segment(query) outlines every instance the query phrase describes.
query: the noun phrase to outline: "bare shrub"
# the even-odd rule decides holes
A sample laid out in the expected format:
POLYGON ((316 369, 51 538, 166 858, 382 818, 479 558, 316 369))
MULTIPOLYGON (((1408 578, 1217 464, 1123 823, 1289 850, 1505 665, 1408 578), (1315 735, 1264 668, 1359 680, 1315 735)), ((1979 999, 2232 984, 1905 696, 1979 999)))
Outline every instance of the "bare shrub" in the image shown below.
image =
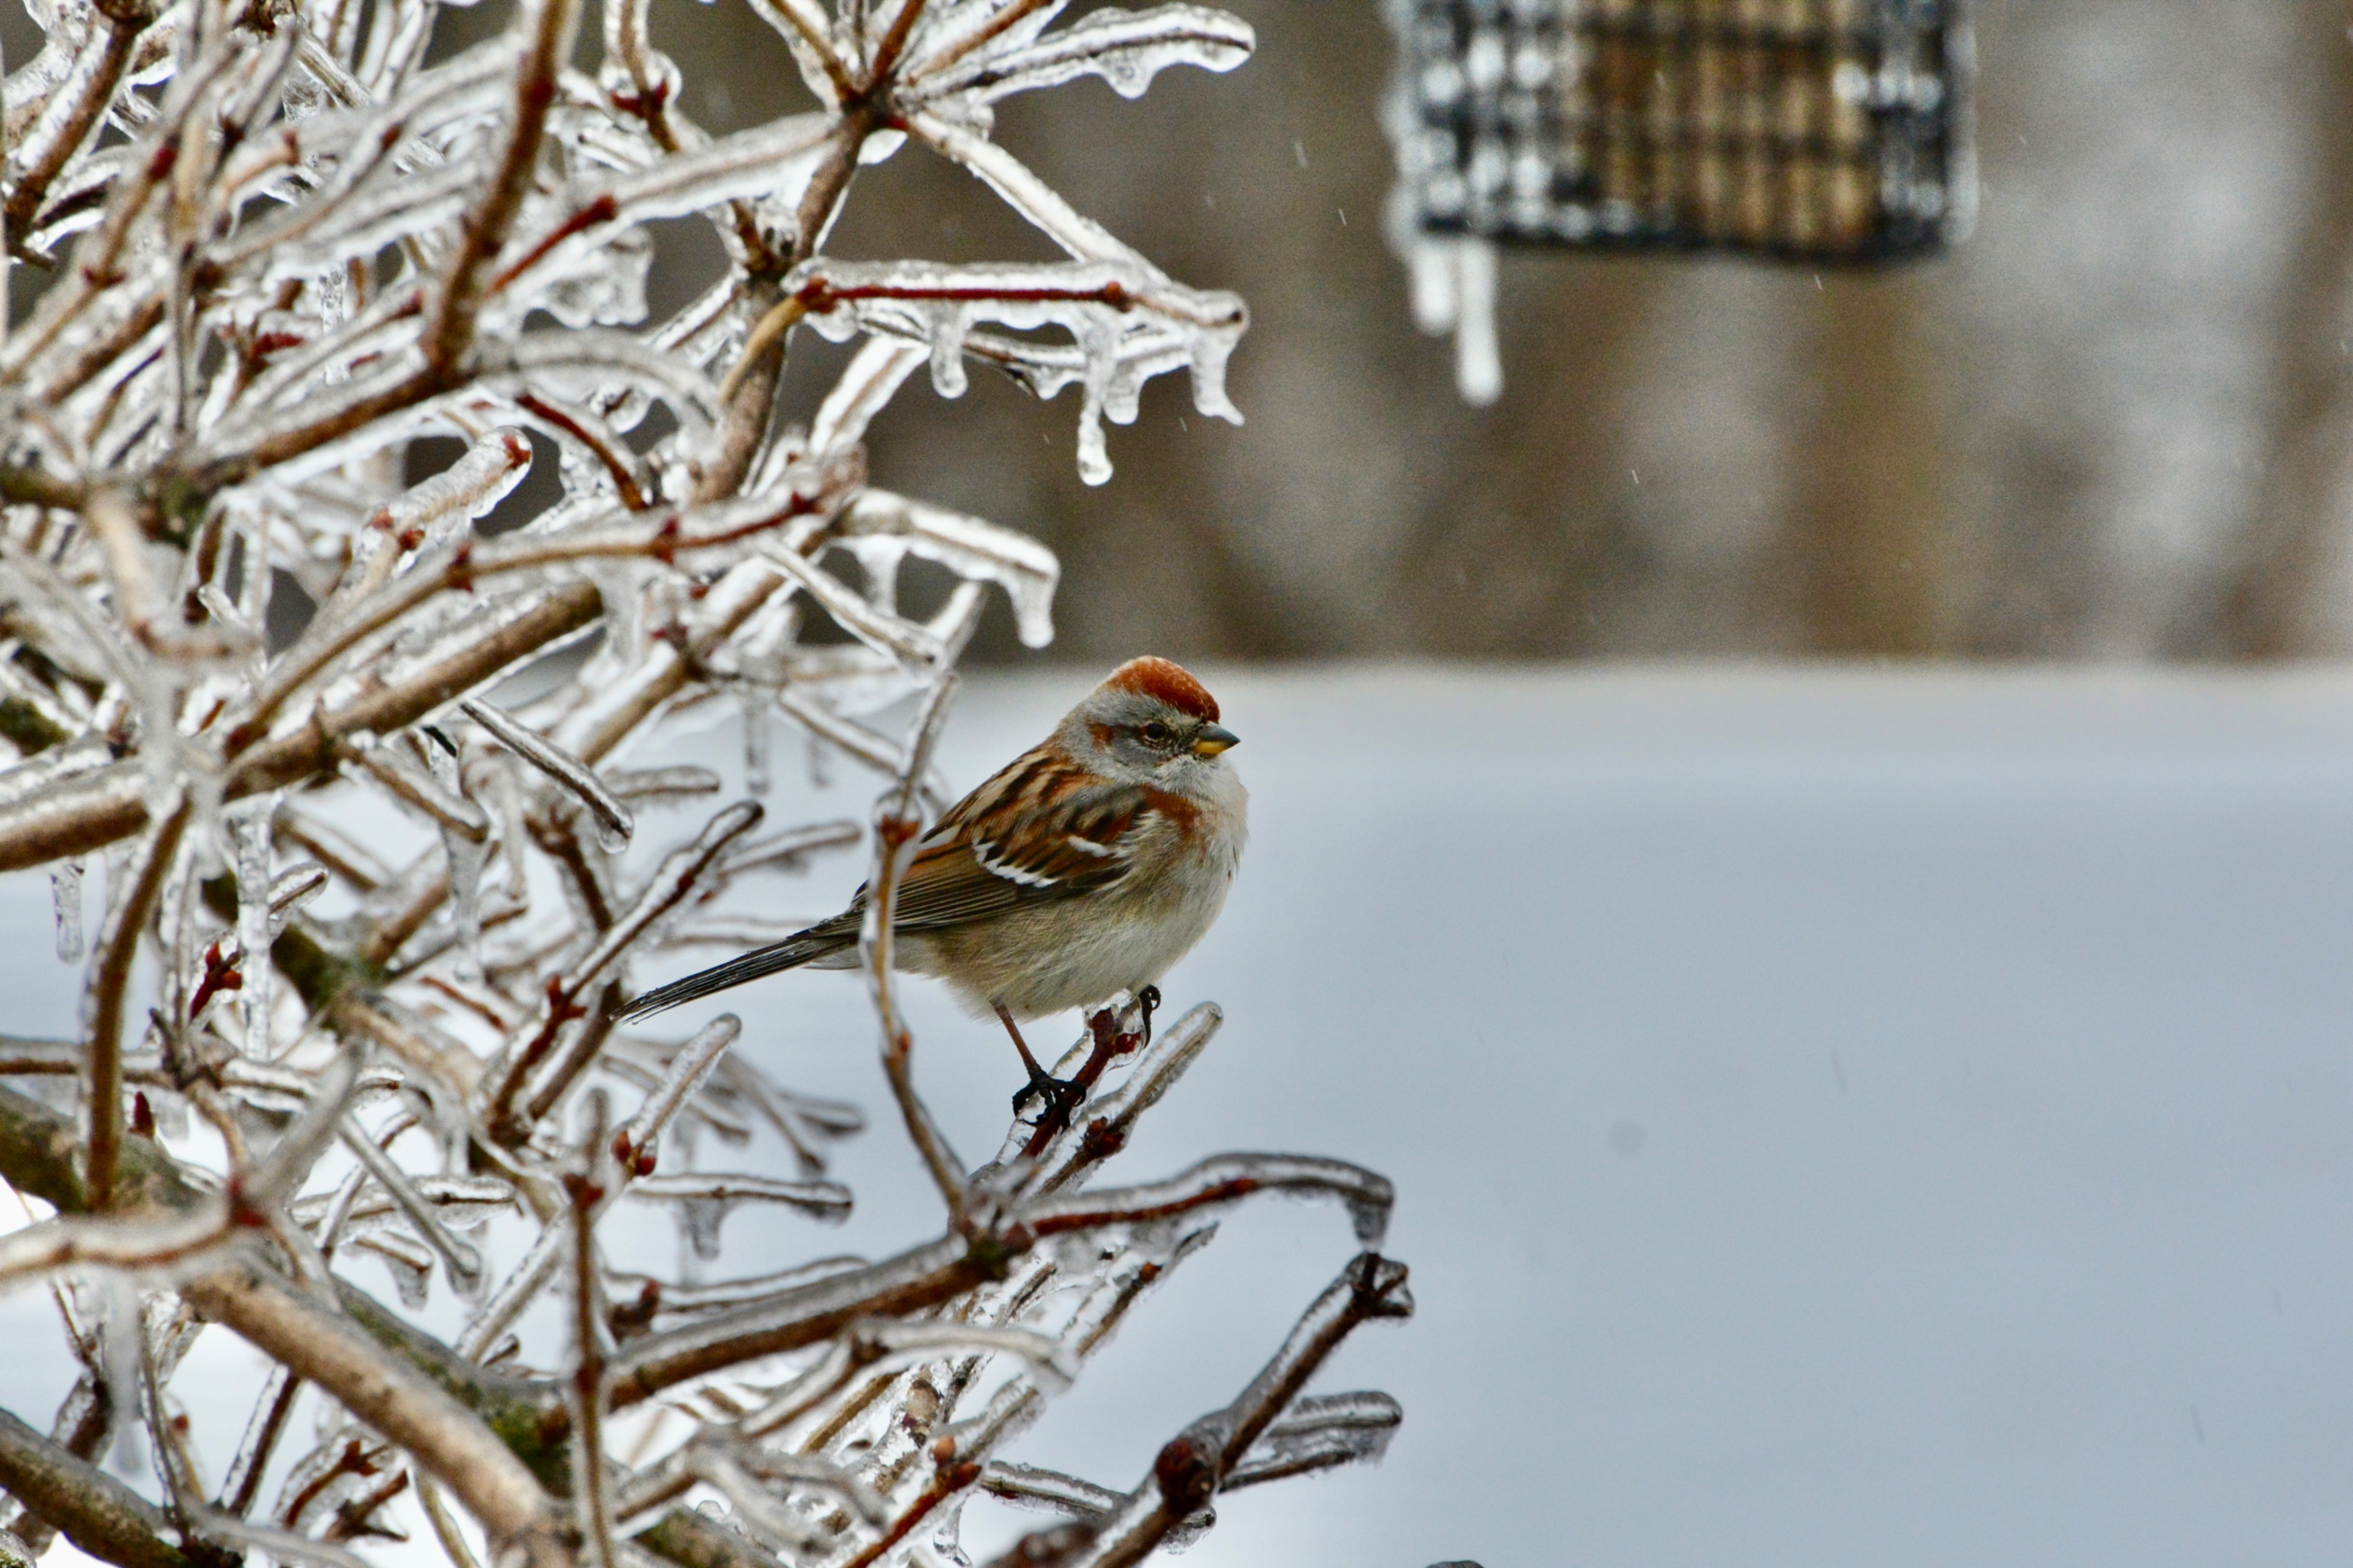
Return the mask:
POLYGON ((47 1433, 0 1411, 0 1559, 65 1535, 123 1568, 355 1563, 416 1504, 451 1561, 722 1568, 961 1560, 957 1510, 982 1491, 1062 1514, 1012 1561, 1126 1563, 1208 1524, 1217 1491, 1378 1454, 1398 1413, 1381 1394, 1299 1395, 1324 1356, 1359 1321, 1405 1314, 1404 1269, 1367 1250, 1347 1265, 1250 1387, 1175 1438, 1132 1491, 1019 1466, 1001 1452, 1230 1205, 1266 1190, 1335 1195, 1375 1246, 1391 1195, 1379 1176, 1331 1160, 1229 1154, 1139 1185, 1090 1184, 1217 1029, 1207 1004, 1155 1033, 1134 998, 1103 1012, 1068 1063, 1097 1098, 1062 1121, 1013 1127, 996 1162, 967 1172, 918 1096, 881 931, 866 945, 887 1081, 946 1215, 941 1233, 879 1263, 828 1258, 717 1281, 619 1275, 600 1255, 597 1226, 622 1194, 670 1205, 699 1253, 736 1203, 839 1215, 851 1195, 824 1177, 827 1142, 860 1128, 856 1110, 790 1093, 730 1053, 741 1026, 724 1014, 685 1040, 616 1028, 636 962, 689 944, 773 936, 731 893, 748 874, 861 840, 854 822, 764 831, 756 800, 715 806, 716 775, 663 761, 663 722, 691 704, 740 701, 755 741, 776 712, 885 779, 872 837, 879 907, 940 791, 927 761, 989 587, 1005 590, 1025 641, 1047 641, 1056 562, 1029 539, 868 484, 861 433, 919 366, 952 396, 976 359, 1045 396, 1076 387, 1082 473, 1109 476, 1103 420, 1132 420, 1145 379, 1185 369, 1201 411, 1231 416, 1220 376, 1246 318, 1236 297, 1182 286, 1070 206, 989 138, 992 100, 1092 74, 1132 97, 1164 66, 1240 64, 1250 29, 1200 5, 1092 11, 1052 32, 1060 0, 759 0, 822 107, 716 139, 688 122, 642 0, 607 0, 596 73, 575 69, 575 0, 526 0, 500 37, 435 61, 433 0, 31 0, 47 47, 6 82, 7 254, 54 274, 0 345, 0 728, 21 759, 0 774, 0 868, 48 868, 63 954, 87 960, 82 1026, 72 1040, 0 1040, 0 1177, 53 1215, 0 1238, 0 1283, 48 1282, 80 1371, 47 1433), (820 249, 858 168, 911 141, 964 167, 1069 256, 1054 264, 849 263, 820 249), (235 1453, 203 1455, 174 1412, 173 1377, 207 1324, 243 1337, 274 1364, 235 1453), (645 319, 650 224, 701 217, 726 246, 724 278, 668 320, 645 319), (780 375, 800 328, 859 345, 814 408, 777 408, 780 375), (145 1432, 160 1503, 91 1462, 115 1434, 145 1432), (694 1169, 694 1131, 783 1160, 786 1173, 694 1169), (896 586, 910 555, 954 580, 930 614, 902 611, 896 586), (338 1271, 363 1252, 393 1270, 398 1310, 338 1271), (103 858, 104 916, 84 944, 81 877, 103 858), (670 845, 638 842, 658 813, 700 825, 670 845), (322 1414, 319 1441, 290 1440, 297 1405, 322 1414), (463 451, 420 482, 427 437, 463 451), (446 1343, 417 1326, 429 1308, 463 1325, 446 1343))

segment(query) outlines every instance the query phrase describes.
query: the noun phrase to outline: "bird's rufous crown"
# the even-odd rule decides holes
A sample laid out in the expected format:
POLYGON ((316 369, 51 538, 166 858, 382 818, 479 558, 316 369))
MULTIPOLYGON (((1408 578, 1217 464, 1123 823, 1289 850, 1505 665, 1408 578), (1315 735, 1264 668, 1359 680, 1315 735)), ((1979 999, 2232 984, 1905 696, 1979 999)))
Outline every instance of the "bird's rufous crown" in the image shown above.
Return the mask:
POLYGON ((1220 718, 1218 702, 1187 670, 1169 659, 1149 656, 1129 660, 1108 677, 1104 684, 1156 700, 1204 722, 1214 723, 1220 718))

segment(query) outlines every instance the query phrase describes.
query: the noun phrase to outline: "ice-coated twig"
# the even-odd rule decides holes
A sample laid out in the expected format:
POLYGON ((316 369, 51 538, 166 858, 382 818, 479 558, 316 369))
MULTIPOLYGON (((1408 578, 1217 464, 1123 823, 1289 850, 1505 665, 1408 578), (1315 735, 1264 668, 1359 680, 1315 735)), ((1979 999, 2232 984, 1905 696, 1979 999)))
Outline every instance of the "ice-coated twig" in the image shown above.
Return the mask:
POLYGON ((1185 1521, 1204 1508, 1262 1433, 1282 1415, 1326 1357, 1356 1326, 1370 1320, 1404 1318, 1412 1310, 1404 1266, 1366 1252, 1355 1259, 1307 1310, 1278 1352, 1229 1405, 1199 1419, 1161 1449, 1151 1473, 1093 1532, 1082 1549, 1058 1561, 1085 1568, 1122 1568, 1141 1561, 1185 1521))
POLYGON ((741 1019, 732 1013, 719 1015, 680 1047, 660 1080, 617 1137, 613 1154, 625 1169, 635 1169, 640 1176, 649 1173, 657 1142, 671 1119, 704 1082, 742 1032, 741 1019))
POLYGON ((95 1268, 164 1271, 204 1256, 237 1235, 237 1225, 226 1200, 218 1200, 166 1226, 148 1219, 56 1217, 0 1238, 0 1289, 59 1270, 95 1268))
POLYGON ((1222 1023, 1222 1014, 1214 1004, 1203 1003, 1187 1011, 1174 1026, 1161 1026, 1117 1089, 1094 1106, 1082 1126, 1067 1131, 1050 1146, 1020 1190, 1040 1195, 1060 1191, 1091 1165, 1123 1149, 1137 1119, 1169 1090, 1204 1050, 1222 1023))
POLYGON ((628 1190, 629 1196, 650 1202, 698 1203, 729 1206, 746 1202, 779 1204, 822 1221, 837 1222, 847 1216, 851 1202, 848 1189, 830 1182, 788 1182, 759 1176, 718 1174, 682 1174, 672 1176, 648 1176, 634 1182, 628 1190))
POLYGON ((1126 1501, 1124 1494, 1059 1471, 1025 1465, 995 1460, 985 1468, 979 1485, 993 1496, 1018 1506, 1040 1509, 1070 1517, 1093 1519, 1107 1516, 1126 1501))
POLYGON ((241 1517, 251 1508, 277 1443, 282 1436, 301 1390, 301 1380, 281 1364, 273 1366, 266 1377, 235 1459, 224 1480, 218 1499, 223 1511, 241 1517))
MULTIPOLYGON (((291 1125, 259 1167, 234 1179, 227 1188, 167 1220, 134 1215, 61 1215, 0 1237, 0 1289, 12 1282, 60 1270, 94 1268, 168 1272, 202 1260, 220 1246, 249 1236, 262 1222, 263 1212, 280 1203, 309 1168, 348 1100, 357 1078, 356 1060, 345 1055, 321 1081, 316 1099, 291 1125)), ((111 1184, 101 1190, 93 1170, 88 1186, 93 1209, 102 1190, 111 1198, 111 1184)))
POLYGON ((522 430, 501 426, 475 443, 450 468, 426 480, 371 514, 353 538, 353 563, 322 610, 330 617, 349 604, 365 598, 396 574, 401 562, 424 548, 442 543, 456 528, 489 510, 521 481, 532 463, 532 447, 522 430))
POLYGON ((375 1142, 346 1119, 339 1130, 342 1142, 386 1193, 415 1230, 442 1259, 452 1288, 467 1298, 479 1294, 482 1285, 483 1264, 478 1250, 449 1232, 434 1205, 415 1189, 406 1176, 375 1142))
POLYGON ((290 807, 281 807, 275 823, 277 834, 314 858, 359 893, 372 892, 392 880, 392 874, 375 853, 331 825, 309 816, 290 807))
POLYGON ((436 1539, 448 1557, 452 1568, 480 1568, 456 1521, 450 1515, 438 1488, 430 1479, 421 1475, 417 1478, 417 1500, 427 1515, 436 1539))
POLYGON ((650 1276, 608 1271, 608 1285, 624 1294, 640 1293, 649 1286, 656 1292, 660 1311, 676 1314, 689 1314, 730 1309, 748 1304, 811 1280, 867 1266, 867 1258, 843 1255, 819 1258, 770 1274, 698 1284, 665 1283, 650 1276))
POLYGON ((1061 1194, 1021 1207, 1020 1222, 1033 1236, 1043 1237, 1118 1224, 1136 1224, 1202 1211, 1261 1193, 1333 1196, 1346 1205, 1358 1242, 1367 1246, 1379 1244, 1395 1195, 1389 1181, 1366 1169, 1336 1160, 1282 1154, 1225 1154, 1203 1160, 1178 1176, 1156 1184, 1061 1194))
POLYGON ((289 1531, 211 1510, 202 1510, 191 1521, 201 1533, 259 1551, 279 1563, 309 1564, 315 1568, 368 1568, 364 1559, 338 1546, 289 1531))
POLYGON ((502 743, 576 796, 609 835, 625 843, 634 831, 634 816, 585 763, 506 714, 478 699, 467 699, 459 706, 502 743))
POLYGON ((589 1095, 584 1169, 565 1173, 572 1279, 574 1363, 572 1399, 575 1473, 580 1475, 584 1521, 596 1568, 618 1568, 615 1553, 613 1501, 605 1460, 606 1342, 608 1331, 605 1318, 594 1226, 607 1192, 617 1176, 604 1146, 608 1116, 605 1094, 600 1089, 589 1095))
POLYGON ((1016 93, 1060 85, 1088 74, 1101 77, 1124 97, 1141 97, 1158 70, 1180 63, 1219 72, 1231 70, 1247 59, 1256 46, 1250 26, 1229 13, 1196 5, 1170 4, 1137 15, 1116 9, 1097 11, 1041 41, 975 58, 969 55, 936 71, 923 73, 918 91, 923 99, 965 93, 984 103, 1016 93))
POLYGON ((479 846, 490 837, 491 821, 478 805, 444 787, 428 774, 389 754, 385 747, 351 748, 352 760, 397 798, 417 808, 442 828, 466 841, 479 846))
POLYGON ((1378 1461, 1403 1417, 1398 1402, 1382 1392, 1359 1392, 1295 1400, 1283 1418, 1269 1427, 1220 1479, 1219 1490, 1226 1491, 1352 1463, 1378 1461))
MULTIPOLYGON (((646 931, 692 894, 731 843, 759 822, 763 814, 756 803, 743 802, 716 815, 694 841, 666 857, 641 896, 565 974, 549 980, 545 1000, 525 1037, 510 1042, 505 1053, 505 1075, 486 1102, 486 1116, 494 1124, 506 1116, 509 1103, 555 1043, 557 1031, 568 1021, 582 1015, 581 1001, 586 991, 646 931)), ((549 1103, 586 1063, 585 1057, 555 1063, 533 1101, 549 1103)), ((533 1121, 545 1113, 543 1105, 531 1113, 533 1121)))
POLYGON ((177 1535, 164 1511, 106 1472, 45 1437, 5 1411, 0 1409, 0 1484, 42 1519, 58 1526, 69 1540, 88 1554, 122 1568, 229 1568, 224 1553, 184 1551, 173 1542, 177 1535))
MULTIPOLYGON (((878 771, 894 777, 908 772, 908 760, 902 749, 851 720, 839 717, 787 686, 777 693, 776 700, 780 708, 824 741, 878 771)), ((943 793, 927 778, 919 787, 924 805, 938 810, 947 804, 943 793)))

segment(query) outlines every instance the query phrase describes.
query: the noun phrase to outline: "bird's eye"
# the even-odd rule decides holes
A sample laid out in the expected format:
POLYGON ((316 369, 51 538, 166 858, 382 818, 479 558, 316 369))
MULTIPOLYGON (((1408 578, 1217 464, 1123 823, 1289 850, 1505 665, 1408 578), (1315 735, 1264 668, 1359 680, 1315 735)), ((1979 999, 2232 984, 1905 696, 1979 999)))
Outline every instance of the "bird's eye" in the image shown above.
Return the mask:
POLYGON ((1155 721, 1144 725, 1141 731, 1142 738, 1149 744, 1159 746, 1167 744, 1173 736, 1169 726, 1163 722, 1155 721))

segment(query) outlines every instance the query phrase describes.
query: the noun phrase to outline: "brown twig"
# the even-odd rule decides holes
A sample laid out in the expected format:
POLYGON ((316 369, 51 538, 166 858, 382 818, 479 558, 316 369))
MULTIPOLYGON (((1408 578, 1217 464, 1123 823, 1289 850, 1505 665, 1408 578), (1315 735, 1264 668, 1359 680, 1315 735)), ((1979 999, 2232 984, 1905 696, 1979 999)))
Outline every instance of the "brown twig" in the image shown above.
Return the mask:
POLYGON ((896 892, 922 831, 919 789, 957 685, 950 672, 934 681, 916 719, 901 777, 877 810, 875 866, 860 939, 870 989, 882 1033, 882 1062, 912 1140, 947 1208, 952 1227, 963 1225, 968 1177, 914 1087, 912 1071, 913 1035, 898 1010, 893 985, 896 892))
POLYGON ((151 832, 134 858, 124 889, 110 909, 87 993, 85 1014, 89 1042, 85 1099, 89 1118, 88 1165, 91 1207, 101 1212, 113 1206, 122 1131, 121 1036, 132 968, 141 937, 175 857, 192 809, 184 800, 151 832))
POLYGON ((580 1478, 585 1521, 596 1568, 621 1568, 614 1552, 613 1505, 605 1458, 604 1415, 606 1395, 605 1321, 594 1226, 616 1176, 604 1148, 608 1110, 602 1090, 590 1096, 589 1126, 584 1142, 588 1163, 586 1171, 568 1173, 564 1179, 571 1244, 574 1358, 572 1390, 575 1476, 580 1478))
POLYGON ((533 0, 520 21, 524 40, 500 163, 491 180, 459 222, 459 240, 448 259, 421 340, 429 384, 437 389, 452 382, 471 345, 487 269, 497 255, 529 186, 576 18, 575 0, 533 0))
POLYGON ((152 18, 146 11, 132 5, 117 5, 104 8, 105 37, 97 46, 101 53, 81 92, 47 142, 20 174, 0 215, 12 251, 26 255, 25 237, 49 186, 87 138, 112 98, 141 35, 152 18))

